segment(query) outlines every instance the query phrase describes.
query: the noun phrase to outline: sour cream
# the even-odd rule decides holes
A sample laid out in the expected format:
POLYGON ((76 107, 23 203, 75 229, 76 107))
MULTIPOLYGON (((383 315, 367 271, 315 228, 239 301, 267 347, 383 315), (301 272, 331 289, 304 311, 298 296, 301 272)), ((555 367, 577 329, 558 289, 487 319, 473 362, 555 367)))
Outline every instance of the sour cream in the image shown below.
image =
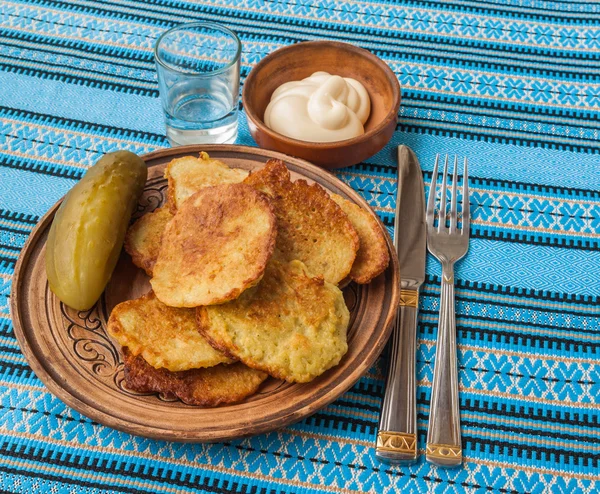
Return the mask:
POLYGON ((364 133, 364 124, 368 119, 371 107, 368 93, 361 83, 351 78, 344 78, 324 72, 315 72, 311 76, 300 81, 293 81, 282 84, 273 93, 264 115, 264 123, 271 129, 288 137, 311 142, 331 142, 353 138, 364 133))

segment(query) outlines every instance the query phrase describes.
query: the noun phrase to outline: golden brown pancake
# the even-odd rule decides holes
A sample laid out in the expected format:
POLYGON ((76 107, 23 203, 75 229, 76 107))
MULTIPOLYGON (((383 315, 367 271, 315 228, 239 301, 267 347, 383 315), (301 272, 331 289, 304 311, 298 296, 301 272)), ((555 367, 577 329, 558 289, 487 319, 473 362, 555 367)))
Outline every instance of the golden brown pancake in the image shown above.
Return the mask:
POLYGON ((155 392, 160 393, 166 397, 178 398, 187 404, 211 407, 240 401, 256 392, 264 380, 268 377, 266 373, 252 369, 239 362, 228 365, 222 364, 213 367, 176 372, 172 372, 165 369, 156 369, 150 365, 140 356, 134 356, 127 349, 123 347, 125 383, 130 390, 144 393, 155 392))
POLYGON ((221 184, 242 182, 248 174, 247 170, 231 168, 219 160, 211 159, 207 153, 201 152, 199 158, 189 156, 175 159, 170 162, 165 171, 165 176, 168 180, 168 203, 173 214, 184 201, 201 188, 221 184))
POLYGON ((349 275, 350 279, 360 284, 364 284, 368 283, 385 270, 389 263, 389 253, 385 235, 376 219, 366 211, 351 201, 347 200, 336 194, 332 194, 332 198, 341 208, 347 215, 358 234, 360 245, 357 255, 349 275))
POLYGON ((347 216, 319 184, 310 185, 304 180, 291 181, 289 171, 281 160, 271 159, 262 169, 252 172, 244 182, 269 195, 272 199, 277 218, 278 230, 275 258, 284 261, 300 260, 305 263, 311 273, 315 275, 323 275, 325 280, 336 285, 349 274, 355 259, 359 246, 358 236, 347 216))
POLYGON ((158 256, 163 232, 168 222, 172 219, 173 215, 168 207, 161 207, 150 213, 146 213, 133 224, 127 231, 125 243, 125 249, 130 255, 134 264, 139 267, 145 270, 148 275, 152 277, 152 270, 158 256))
POLYGON ((273 259, 267 267, 263 280, 255 287, 245 292, 236 300, 220 305, 197 308, 198 329, 215 348, 237 358, 250 367, 268 372, 272 376, 292 382, 308 382, 338 363, 347 350, 346 332, 349 321, 349 312, 345 304, 342 292, 336 286, 308 273, 305 265, 297 260, 285 264, 273 259))
POLYGON ((163 233, 161 249, 153 269, 152 287, 158 298, 167 305, 175 307, 192 307, 217 304, 237 298, 243 291, 259 282, 274 249, 277 230, 275 215, 269 198, 249 185, 241 184, 230 184, 204 188, 197 192, 181 205, 163 233))
POLYGON ((153 368, 165 368, 171 371, 180 371, 205 367, 212 367, 222 363, 231 363, 232 360, 213 348, 197 331, 194 310, 169 307, 160 302, 151 291, 141 298, 120 303, 112 311, 107 326, 108 332, 120 345, 129 349, 133 356, 141 355, 153 368))

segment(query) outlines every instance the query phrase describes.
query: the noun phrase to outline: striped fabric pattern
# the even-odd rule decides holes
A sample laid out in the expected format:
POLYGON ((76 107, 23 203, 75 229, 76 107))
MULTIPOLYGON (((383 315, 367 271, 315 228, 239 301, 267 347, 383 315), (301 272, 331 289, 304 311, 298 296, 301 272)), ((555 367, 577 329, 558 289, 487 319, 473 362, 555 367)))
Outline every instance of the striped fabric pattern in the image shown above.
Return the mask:
MULTIPOLYGON (((3 0, 0 4, 0 492, 38 493, 107 492, 205 493, 370 492, 592 493, 600 489, 600 5, 580 0, 218 0, 3 0), (328 39, 349 42, 371 50, 391 66, 403 87, 397 131, 389 145, 375 157, 337 174, 368 200, 392 232, 395 197, 395 150, 398 144, 411 145, 420 159, 427 189, 437 151, 470 157, 472 226, 470 254, 456 266, 460 393, 465 464, 460 470, 440 470, 422 461, 410 468, 389 467, 376 462, 373 446, 383 390, 384 358, 344 396, 312 417, 278 432, 224 444, 194 445, 154 441, 111 430, 80 415, 49 394, 30 369, 17 345, 9 313, 11 282, 17 255, 37 221, 102 154, 122 147, 141 154, 167 146, 151 49, 159 34, 175 24, 195 20, 213 20, 234 29, 243 41, 242 80, 260 58, 279 47, 305 40, 328 39)), ((417 361, 419 448, 423 451, 433 373, 440 278, 440 266, 430 257, 422 299, 417 361)), ((253 145, 242 111, 239 144, 253 145)))

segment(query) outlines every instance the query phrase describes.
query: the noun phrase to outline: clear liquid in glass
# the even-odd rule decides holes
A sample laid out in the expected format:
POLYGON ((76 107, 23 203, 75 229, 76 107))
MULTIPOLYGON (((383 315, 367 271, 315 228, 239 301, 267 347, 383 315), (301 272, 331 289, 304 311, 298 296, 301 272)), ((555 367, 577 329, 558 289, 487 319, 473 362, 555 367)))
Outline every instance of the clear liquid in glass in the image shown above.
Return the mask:
POLYGON ((233 99, 226 85, 213 81, 209 84, 195 84, 188 81, 176 85, 170 89, 169 99, 170 103, 165 111, 167 137, 172 145, 181 145, 203 143, 232 143, 237 139, 238 121, 238 109, 233 104, 233 99))
POLYGON ((158 39, 155 49, 159 91, 165 115, 167 138, 173 146, 190 144, 231 143, 237 139, 241 43, 236 34, 223 26, 208 22, 195 22, 174 27, 166 32, 158 39))

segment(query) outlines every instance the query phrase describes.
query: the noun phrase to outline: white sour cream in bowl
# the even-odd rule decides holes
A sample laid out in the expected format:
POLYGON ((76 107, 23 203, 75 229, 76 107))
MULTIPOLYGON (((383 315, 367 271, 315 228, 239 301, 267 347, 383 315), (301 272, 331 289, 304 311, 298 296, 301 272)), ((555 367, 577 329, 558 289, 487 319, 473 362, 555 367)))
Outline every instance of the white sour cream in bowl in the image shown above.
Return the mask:
POLYGON ((265 111, 264 122, 267 127, 285 136, 300 140, 314 142, 329 142, 345 140, 364 134, 364 124, 369 117, 371 106, 369 95, 363 85, 354 79, 342 77, 319 71, 300 81, 293 81, 282 84, 273 92, 270 102, 265 111))

